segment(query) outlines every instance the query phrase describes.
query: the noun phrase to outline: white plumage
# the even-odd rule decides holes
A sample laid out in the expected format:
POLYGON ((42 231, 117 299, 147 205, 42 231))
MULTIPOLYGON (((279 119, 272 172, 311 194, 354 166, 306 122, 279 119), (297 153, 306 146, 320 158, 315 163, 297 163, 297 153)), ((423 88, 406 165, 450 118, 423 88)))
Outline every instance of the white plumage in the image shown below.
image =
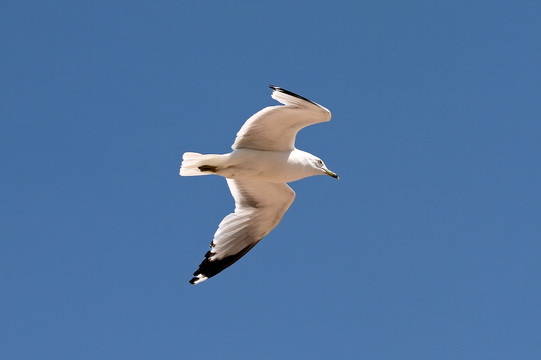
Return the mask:
POLYGON ((295 198, 295 193, 286 183, 314 175, 327 175, 338 178, 336 174, 329 170, 321 160, 313 155, 295 148, 295 138, 298 131, 308 125, 328 121, 332 118, 329 110, 303 97, 281 88, 272 86, 272 97, 285 105, 266 107, 249 118, 239 131, 232 147, 234 151, 223 155, 205 155, 189 152, 184 153, 180 172, 181 176, 193 176, 214 174, 224 176, 235 201, 235 211, 225 217, 219 225, 209 250, 190 282, 196 284, 210 278, 235 262, 245 254, 277 225, 295 198))

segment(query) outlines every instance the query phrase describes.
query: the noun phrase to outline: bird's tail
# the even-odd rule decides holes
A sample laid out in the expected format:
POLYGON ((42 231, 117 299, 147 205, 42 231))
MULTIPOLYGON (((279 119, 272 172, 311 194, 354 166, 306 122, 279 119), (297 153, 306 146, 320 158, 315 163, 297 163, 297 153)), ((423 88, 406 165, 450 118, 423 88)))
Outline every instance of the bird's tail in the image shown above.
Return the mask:
POLYGON ((180 170, 180 176, 193 176, 208 175, 216 173, 223 161, 223 155, 205 154, 201 154, 193 152, 187 152, 183 154, 183 159, 180 170))

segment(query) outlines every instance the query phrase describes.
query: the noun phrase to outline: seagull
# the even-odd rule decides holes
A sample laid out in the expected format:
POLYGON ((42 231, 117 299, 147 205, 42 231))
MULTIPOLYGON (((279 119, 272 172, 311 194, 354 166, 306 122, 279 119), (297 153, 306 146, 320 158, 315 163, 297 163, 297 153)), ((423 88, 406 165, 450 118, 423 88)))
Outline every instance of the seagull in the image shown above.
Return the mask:
POLYGON ((250 250, 277 225, 294 200, 295 192, 286 184, 313 175, 326 175, 339 179, 335 173, 329 170, 321 159, 307 152, 295 148, 295 140, 297 132, 308 125, 330 121, 332 115, 328 109, 306 98, 279 87, 271 85, 273 99, 283 104, 264 108, 249 118, 240 129, 232 146, 233 152, 226 154, 201 154, 193 152, 184 152, 180 170, 180 176, 219 175, 225 177, 231 193, 235 201, 235 209, 221 221, 203 261, 194 273, 190 283, 197 284, 214 276, 237 261, 250 250))

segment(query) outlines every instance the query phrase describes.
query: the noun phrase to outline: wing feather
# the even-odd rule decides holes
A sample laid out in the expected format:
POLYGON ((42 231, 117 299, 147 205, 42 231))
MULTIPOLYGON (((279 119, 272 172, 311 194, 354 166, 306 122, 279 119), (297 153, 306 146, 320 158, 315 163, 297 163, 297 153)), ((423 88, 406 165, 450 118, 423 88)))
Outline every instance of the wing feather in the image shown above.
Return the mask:
POLYGON ((193 284, 197 284, 217 274, 238 260, 252 248, 278 224, 296 196, 294 192, 286 183, 273 183, 250 179, 227 179, 228 186, 235 200, 235 209, 233 213, 227 215, 220 224, 211 243, 211 249, 206 253, 205 258, 194 273, 194 277, 189 281, 193 284))
POLYGON ((298 131, 307 126, 318 123, 330 121, 331 117, 330 111, 324 107, 301 96, 279 87, 271 86, 273 90, 272 97, 284 105, 272 106, 264 108, 249 118, 241 128, 238 133, 232 148, 234 149, 245 148, 260 150, 280 151, 293 150, 295 146, 295 139, 298 131))

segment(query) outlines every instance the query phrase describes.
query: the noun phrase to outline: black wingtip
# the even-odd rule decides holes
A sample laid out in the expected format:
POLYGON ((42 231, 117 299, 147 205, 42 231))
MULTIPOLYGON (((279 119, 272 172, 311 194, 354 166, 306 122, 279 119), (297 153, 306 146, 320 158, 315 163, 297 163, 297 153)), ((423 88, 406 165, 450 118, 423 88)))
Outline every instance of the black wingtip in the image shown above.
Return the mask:
POLYGON ((316 103, 311 100, 304 97, 295 93, 280 87, 273 85, 269 85, 269 88, 273 89, 274 91, 278 91, 291 96, 304 100, 315 105, 320 106, 320 105, 316 103))
POLYGON ((257 244, 257 242, 248 245, 237 253, 233 255, 230 255, 218 260, 212 260, 208 259, 215 254, 209 251, 205 254, 205 258, 199 266, 199 268, 193 273, 194 277, 188 282, 195 285, 197 281, 201 278, 199 275, 202 275, 206 280, 216 275, 225 269, 230 266, 238 260, 243 256, 257 244))

